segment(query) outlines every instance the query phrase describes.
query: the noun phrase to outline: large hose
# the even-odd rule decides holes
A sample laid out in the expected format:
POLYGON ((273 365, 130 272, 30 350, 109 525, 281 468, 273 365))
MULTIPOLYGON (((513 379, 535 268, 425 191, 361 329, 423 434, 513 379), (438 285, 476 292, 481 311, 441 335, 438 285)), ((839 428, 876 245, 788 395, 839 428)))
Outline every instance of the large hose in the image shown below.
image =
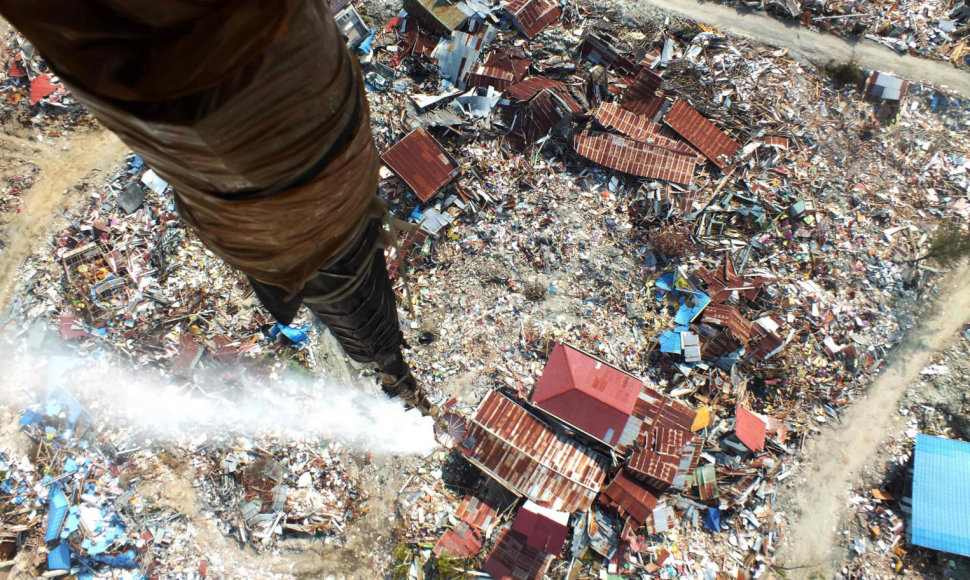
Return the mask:
POLYGON ((402 338, 381 248, 376 245, 383 211, 376 195, 379 160, 370 129, 369 112, 359 67, 348 52, 326 2, 319 0, 0 0, 0 12, 33 43, 82 103, 172 185, 179 213, 212 252, 248 275, 262 302, 285 324, 304 300, 356 361, 376 364, 391 394, 419 393, 401 352, 402 338))

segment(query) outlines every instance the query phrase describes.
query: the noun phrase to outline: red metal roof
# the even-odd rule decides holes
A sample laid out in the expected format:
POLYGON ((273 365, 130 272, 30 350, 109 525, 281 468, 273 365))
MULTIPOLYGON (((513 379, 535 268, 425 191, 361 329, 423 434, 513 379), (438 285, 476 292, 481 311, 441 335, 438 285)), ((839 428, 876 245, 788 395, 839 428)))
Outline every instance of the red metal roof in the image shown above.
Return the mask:
POLYGON ((543 578, 554 557, 528 545, 523 535, 506 528, 500 533, 495 546, 489 554, 483 566, 483 570, 497 580, 539 580, 543 578))
POLYGON ((634 479, 627 475, 625 471, 620 471, 611 484, 604 489, 600 496, 600 501, 606 505, 618 510, 621 516, 631 517, 638 526, 642 526, 649 519, 658 503, 658 499, 647 489, 634 479))
POLYGON ((577 153, 594 162, 619 171, 637 176, 668 181, 687 186, 691 184, 696 164, 696 158, 691 155, 605 133, 583 131, 574 135, 574 147, 577 153))
POLYGON ((488 530, 497 521, 497 512, 495 506, 491 503, 471 495, 467 495, 459 506, 455 514, 458 519, 476 528, 483 530, 488 530))
POLYGON ((591 504, 605 477, 606 459, 562 434, 554 431, 538 418, 499 392, 493 390, 482 401, 470 426, 461 450, 468 459, 508 488, 544 507, 569 512, 586 508, 591 504))
POLYGON ((34 105, 41 100, 55 92, 60 86, 51 83, 51 78, 47 75, 39 75, 32 80, 30 87, 30 105, 34 105))
POLYGON ((672 487, 683 489, 686 483, 686 477, 697 464, 700 455, 702 440, 688 431, 671 427, 659 426, 647 432, 644 448, 636 450, 626 467, 634 474, 645 481, 659 491, 672 487))
POLYGON ((683 137, 723 171, 738 148, 739 144, 696 111, 689 106, 685 101, 678 99, 664 117, 664 122, 683 137))
POLYGON ((26 76, 26 74, 21 55, 17 55, 10 61, 9 74, 10 77, 17 78, 26 76))
POLYGON ((441 555, 444 551, 448 556, 455 557, 469 558, 478 554, 482 547, 482 540, 479 532, 464 522, 459 522, 454 530, 450 529, 446 530, 433 549, 434 555, 441 555))
POLYGON ((562 11, 558 5, 542 0, 512 0, 504 9, 512 16, 518 27, 523 33, 530 40, 545 28, 559 19, 562 11))
POLYGON ((736 408, 736 421, 735 432, 739 440, 746 446, 753 451, 763 451, 764 445, 767 430, 767 426, 766 422, 755 414, 738 404, 736 408))
POLYGON ((573 426, 610 445, 616 445, 633 410, 642 386, 641 380, 573 347, 557 343, 550 356, 531 398, 531 402, 573 426))
POLYGON ((458 162, 440 146, 437 142, 423 127, 419 127, 395 144, 382 155, 383 162, 409 186, 422 201, 426 201, 457 175, 459 168, 458 162))
POLYGON ((561 513, 560 521, 556 521, 548 514, 542 513, 544 509, 531 502, 526 502, 518 511, 512 526, 512 531, 517 532, 525 536, 527 545, 538 549, 548 554, 556 555, 560 554, 569 533, 568 520, 569 514, 561 513))

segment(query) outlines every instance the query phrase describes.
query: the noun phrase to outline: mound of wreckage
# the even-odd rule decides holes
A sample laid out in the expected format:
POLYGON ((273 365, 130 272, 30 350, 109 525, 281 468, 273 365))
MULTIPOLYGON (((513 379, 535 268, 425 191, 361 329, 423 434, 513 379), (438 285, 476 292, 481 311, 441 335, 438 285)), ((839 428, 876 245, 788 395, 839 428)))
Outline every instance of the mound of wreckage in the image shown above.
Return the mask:
POLYGON ((951 62, 958 67, 970 67, 970 7, 965 0, 938 1, 932 0, 905 0, 889 3, 871 0, 720 0, 726 4, 758 9, 788 20, 795 20, 805 26, 850 38, 864 37, 903 54, 907 53, 951 62))
MULTIPOLYGON (((800 442, 859 396, 918 313, 937 272, 921 261, 933 225, 970 219, 967 104, 956 98, 876 72, 865 93, 841 87, 777 50, 674 19, 625 28, 623 17, 591 2, 405 0, 400 14, 376 23, 365 5, 335 0, 330 6, 364 68, 375 134, 384 162, 380 192, 396 218, 397 244, 388 250, 388 268, 406 308, 400 312, 415 373, 448 414, 437 436, 450 452, 402 478, 395 502, 401 542, 388 571, 400 578, 478 569, 496 577, 765 578, 786 531, 784 507, 776 503, 776 487, 797 468, 800 442)), ((191 465, 205 509, 219 517, 223 533, 263 551, 294 535, 323 537, 339 546, 366 504, 339 445, 263 438, 160 444, 98 421, 98 411, 72 397, 70 379, 55 369, 36 379, 41 395, 20 420, 36 447, 35 456, 0 455, 0 561, 29 546, 40 546, 38 569, 98 578, 206 577, 208 565, 231 577, 231 563, 202 559, 182 533, 191 523, 170 506, 159 508, 132 489, 161 465, 191 465)), ((220 263, 182 225, 159 178, 134 156, 50 244, 27 261, 9 322, 18 349, 42 349, 53 339, 28 323, 45 319, 75 352, 92 360, 119 360, 205 392, 198 371, 271 377, 282 360, 326 371, 332 364, 307 347, 317 334, 310 324, 272 325, 243 279, 220 263)))

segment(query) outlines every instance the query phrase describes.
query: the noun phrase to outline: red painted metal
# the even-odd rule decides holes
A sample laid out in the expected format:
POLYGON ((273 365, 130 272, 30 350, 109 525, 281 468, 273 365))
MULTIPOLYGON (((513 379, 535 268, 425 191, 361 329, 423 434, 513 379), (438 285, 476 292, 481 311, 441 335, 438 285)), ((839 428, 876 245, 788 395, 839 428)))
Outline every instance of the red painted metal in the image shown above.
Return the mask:
POLYGON ((531 398, 532 403, 569 424, 610 445, 616 445, 634 408, 642 386, 642 380, 568 345, 557 344, 551 354, 531 398))
POLYGON ((557 4, 542 0, 513 0, 504 8, 517 22, 520 29, 530 40, 545 28, 558 20, 562 12, 561 8, 557 4))
POLYGON ((518 510, 512 526, 512 531, 517 532, 526 537, 526 544, 548 554, 559 555, 564 545, 569 532, 568 526, 554 520, 541 513, 529 509, 531 504, 527 503, 518 510))
POLYGON ((552 555, 547 554, 527 544, 525 536, 506 528, 500 534, 495 546, 487 557, 482 569, 497 580, 539 580, 543 578, 553 559, 552 555))

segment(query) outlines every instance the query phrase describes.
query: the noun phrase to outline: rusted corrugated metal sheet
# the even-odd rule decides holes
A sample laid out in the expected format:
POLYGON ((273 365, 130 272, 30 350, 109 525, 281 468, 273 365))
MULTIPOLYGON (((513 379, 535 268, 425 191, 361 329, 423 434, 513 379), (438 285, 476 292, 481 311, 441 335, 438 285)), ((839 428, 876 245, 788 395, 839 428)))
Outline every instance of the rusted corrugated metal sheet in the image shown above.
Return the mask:
POLYGON ((767 429, 767 423, 760 417, 738 404, 736 408, 736 418, 735 432, 739 440, 746 446, 753 451, 760 451, 764 449, 764 445, 767 429))
POLYGON ((627 466, 631 473, 646 482, 658 491, 663 491, 670 487, 684 489, 687 477, 697 464, 701 450, 702 440, 690 432, 672 427, 658 426, 648 432, 644 448, 635 451, 627 466))
POLYGON ((601 502, 608 506, 618 510, 621 516, 630 517, 638 527, 646 523, 652 514, 658 503, 658 499, 644 486, 632 478, 624 471, 620 471, 610 485, 605 488, 599 498, 601 502))
POLYGON ((530 144, 547 135, 553 127, 564 119, 583 112, 584 107, 566 84, 543 77, 534 77, 510 86, 506 91, 514 102, 503 114, 504 121, 517 127, 514 131, 525 144, 530 144))
POLYGON ((564 87, 565 85, 560 81, 554 80, 547 77, 538 76, 524 80, 509 87, 506 91, 512 99, 519 101, 530 101, 540 90, 564 87))
POLYGON ((492 390, 483 400, 470 426, 461 450, 467 458, 509 488, 544 507, 569 512, 588 508, 603 483, 607 466, 606 459, 562 434, 557 433, 535 416, 500 393, 492 390))
POLYGON ((496 521, 497 517, 497 510, 493 504, 471 495, 467 495, 459 506, 455 514, 458 519, 478 529, 485 530, 489 530, 496 521))
POLYGON ((726 327, 736 339, 740 341, 743 345, 747 345, 751 340, 753 329, 753 323, 742 316, 739 311, 735 307, 723 304, 708 304, 702 315, 702 322, 726 327))
POLYGON ((459 164, 451 155, 447 153, 423 127, 419 127, 382 154, 382 161, 411 188, 422 201, 426 201, 440 189, 455 177, 459 171, 459 164))
POLYGON ((783 150, 788 150, 789 148, 790 142, 788 138, 783 136, 766 136, 764 141, 765 145, 777 148, 783 150))
POLYGON ((678 428, 689 432, 697 412, 685 404, 661 394, 650 388, 645 386, 640 394, 633 415, 643 420, 643 428, 645 432, 656 426, 662 426, 678 428))
POLYGON ((450 529, 443 534, 433 549, 434 555, 444 555, 451 557, 470 558, 478 554, 482 547, 482 539, 478 531, 464 522, 459 523, 454 530, 450 529))
POLYGON ((499 50, 492 54, 483 66, 475 72, 470 74, 466 80, 466 84, 471 87, 480 87, 484 88, 490 86, 500 91, 504 90, 513 84, 518 83, 523 78, 531 64, 531 60, 527 59, 524 55, 505 50, 499 50))
POLYGON ((539 580, 543 578, 554 557, 528 545, 523 535, 506 528, 500 533, 495 546, 489 554, 482 568, 485 572, 497 579, 532 580, 539 580))
POLYGON ((724 172, 726 167, 740 145, 696 111, 689 106, 685 101, 678 99, 664 117, 664 122, 696 148, 724 172))
POLYGON ((643 116, 635 114, 612 103, 602 103, 594 114, 594 118, 601 124, 606 127, 612 128, 640 142, 661 147, 673 151, 691 155, 698 157, 698 162, 703 162, 703 157, 689 145, 681 140, 676 134, 670 135, 670 129, 643 116))
POLYGON ((774 280, 774 278, 762 277, 743 277, 738 275, 732 261, 729 257, 725 258, 713 274, 702 266, 694 272, 708 284, 707 293, 713 304, 721 303, 729 298, 732 292, 736 291, 742 296, 749 300, 754 300, 765 283, 774 280))
POLYGON ((518 29, 530 40, 545 28, 559 19, 562 11, 558 4, 551 3, 544 0, 513 0, 504 8, 512 17, 518 29))
POLYGON ((659 112, 665 100, 662 96, 656 95, 662 84, 662 77, 643 67, 634 80, 624 93, 620 101, 621 107, 652 120, 659 112))
POLYGON ((663 180, 687 186, 691 184, 696 165, 694 156, 674 151, 661 147, 638 142, 631 139, 605 133, 583 131, 574 135, 573 144, 577 153, 594 162, 619 171, 646 178, 663 180))

